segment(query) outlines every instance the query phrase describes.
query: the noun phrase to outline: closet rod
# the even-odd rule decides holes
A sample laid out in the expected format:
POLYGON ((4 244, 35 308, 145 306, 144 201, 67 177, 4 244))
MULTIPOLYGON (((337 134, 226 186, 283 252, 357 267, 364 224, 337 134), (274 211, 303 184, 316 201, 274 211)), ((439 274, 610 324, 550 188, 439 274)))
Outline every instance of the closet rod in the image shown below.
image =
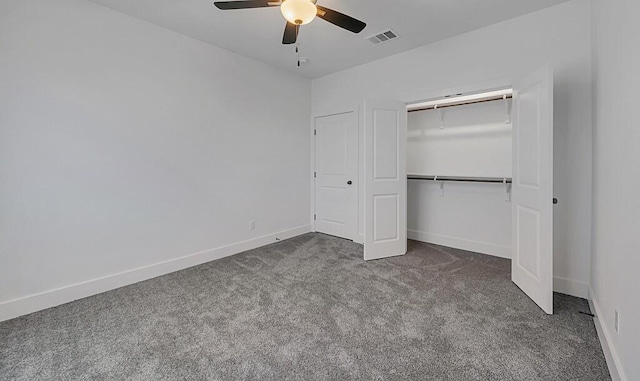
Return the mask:
MULTIPOLYGON (((451 103, 447 104, 439 105, 428 106, 416 109, 408 110, 408 112, 413 112, 429 110, 446 108, 451 107, 481 103, 494 101, 499 100, 504 100, 505 98, 502 94, 501 96, 497 96, 489 98, 477 100, 473 100, 456 103, 451 103)), ((506 99, 512 99, 512 95, 506 95, 506 99)), ((444 99, 443 102, 447 102, 444 99)))
POLYGON ((428 180, 433 181, 456 182, 468 182, 485 183, 489 183, 512 184, 512 178, 483 177, 466 177, 444 176, 435 176, 413 175, 407 175, 408 180, 428 180))

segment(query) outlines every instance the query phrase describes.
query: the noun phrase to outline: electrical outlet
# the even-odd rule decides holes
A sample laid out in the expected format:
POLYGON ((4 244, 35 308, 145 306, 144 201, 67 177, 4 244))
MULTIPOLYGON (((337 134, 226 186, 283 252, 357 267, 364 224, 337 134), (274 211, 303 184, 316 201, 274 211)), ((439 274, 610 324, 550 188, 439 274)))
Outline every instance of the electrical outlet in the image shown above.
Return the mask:
POLYGON ((255 220, 251 220, 250 223, 250 230, 255 230, 255 220))
POLYGON ((615 332, 619 334, 620 333, 619 328, 619 314, 617 310, 614 310, 614 326, 615 332))

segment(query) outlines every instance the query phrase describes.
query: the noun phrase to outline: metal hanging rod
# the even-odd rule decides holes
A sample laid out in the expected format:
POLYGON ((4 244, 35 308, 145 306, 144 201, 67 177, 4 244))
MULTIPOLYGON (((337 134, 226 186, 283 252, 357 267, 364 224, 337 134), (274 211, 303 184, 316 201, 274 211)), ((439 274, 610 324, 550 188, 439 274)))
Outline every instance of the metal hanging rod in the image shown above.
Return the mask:
POLYGON ((446 103, 446 100, 443 100, 444 105, 436 105, 426 106, 415 109, 408 110, 408 112, 413 112, 429 110, 441 109, 451 107, 481 103, 494 101, 501 100, 512 99, 513 96, 511 94, 507 95, 500 95, 486 98, 482 99, 465 101, 454 103, 446 103))
POLYGON ((465 182, 486 183, 512 184, 512 178, 485 177, 466 177, 444 176, 436 176, 414 175, 407 175, 408 180, 427 180, 441 182, 465 182))

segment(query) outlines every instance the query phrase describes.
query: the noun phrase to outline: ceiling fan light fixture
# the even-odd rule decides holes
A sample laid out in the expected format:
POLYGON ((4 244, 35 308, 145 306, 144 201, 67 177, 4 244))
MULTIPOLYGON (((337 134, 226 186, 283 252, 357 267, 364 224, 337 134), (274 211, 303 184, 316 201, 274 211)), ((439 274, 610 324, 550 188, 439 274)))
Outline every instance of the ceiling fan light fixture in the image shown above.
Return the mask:
POLYGON ((317 14, 317 9, 315 4, 310 0, 285 0, 280 7, 282 13, 285 19, 289 22, 296 25, 302 25, 307 24, 313 20, 317 14))

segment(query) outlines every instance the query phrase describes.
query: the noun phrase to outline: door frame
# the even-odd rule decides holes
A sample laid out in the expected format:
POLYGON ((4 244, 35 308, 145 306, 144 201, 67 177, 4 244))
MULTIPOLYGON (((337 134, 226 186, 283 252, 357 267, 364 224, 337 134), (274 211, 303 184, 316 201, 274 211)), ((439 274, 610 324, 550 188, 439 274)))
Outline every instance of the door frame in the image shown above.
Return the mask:
POLYGON ((360 185, 361 179, 361 174, 362 170, 360 141, 362 136, 361 130, 362 126, 361 108, 360 104, 350 106, 333 108, 312 112, 310 119, 310 168, 309 175, 310 181, 311 199, 309 215, 310 223, 312 232, 317 232, 314 216, 316 212, 316 198, 314 173, 316 170, 316 137, 314 133, 315 127, 315 122, 316 118, 351 113, 356 117, 358 141, 357 153, 358 161, 357 180, 355 186, 357 188, 355 193, 357 197, 357 218, 356 222, 355 233, 350 239, 357 243, 363 243, 363 237, 361 238, 358 233, 360 229, 360 215, 363 211, 361 207, 361 192, 364 188, 360 185))

